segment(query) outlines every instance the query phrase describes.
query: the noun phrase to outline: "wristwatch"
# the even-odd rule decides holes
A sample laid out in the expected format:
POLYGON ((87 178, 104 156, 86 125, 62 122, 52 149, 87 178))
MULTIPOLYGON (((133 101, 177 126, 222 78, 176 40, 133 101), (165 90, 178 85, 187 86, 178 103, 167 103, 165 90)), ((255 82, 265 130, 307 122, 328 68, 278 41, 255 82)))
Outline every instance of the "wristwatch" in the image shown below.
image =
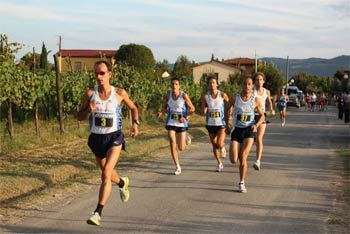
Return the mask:
POLYGON ((140 121, 138 120, 134 120, 134 124, 135 123, 138 125, 140 125, 140 121))

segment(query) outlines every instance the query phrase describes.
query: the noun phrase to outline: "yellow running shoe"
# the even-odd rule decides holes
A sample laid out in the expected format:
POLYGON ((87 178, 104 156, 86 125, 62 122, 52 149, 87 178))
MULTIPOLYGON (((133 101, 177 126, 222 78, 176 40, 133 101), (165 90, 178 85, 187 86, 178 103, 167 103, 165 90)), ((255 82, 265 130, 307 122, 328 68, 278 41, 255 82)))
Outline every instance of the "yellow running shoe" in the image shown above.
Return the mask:
POLYGON ((129 184, 129 178, 127 177, 122 177, 120 178, 124 181, 124 185, 123 188, 120 189, 120 197, 123 203, 124 202, 128 202, 128 201, 130 197, 130 193, 128 188, 129 184))

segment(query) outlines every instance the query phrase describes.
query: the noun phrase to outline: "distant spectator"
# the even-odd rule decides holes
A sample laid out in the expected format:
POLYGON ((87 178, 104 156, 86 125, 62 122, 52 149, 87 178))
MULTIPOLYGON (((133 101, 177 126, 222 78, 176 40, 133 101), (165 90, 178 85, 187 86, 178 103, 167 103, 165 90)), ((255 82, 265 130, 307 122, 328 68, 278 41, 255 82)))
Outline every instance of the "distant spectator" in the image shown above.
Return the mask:
POLYGON ((343 119, 344 109, 344 100, 342 95, 338 95, 340 96, 337 96, 336 104, 338 108, 338 119, 342 120, 343 119))

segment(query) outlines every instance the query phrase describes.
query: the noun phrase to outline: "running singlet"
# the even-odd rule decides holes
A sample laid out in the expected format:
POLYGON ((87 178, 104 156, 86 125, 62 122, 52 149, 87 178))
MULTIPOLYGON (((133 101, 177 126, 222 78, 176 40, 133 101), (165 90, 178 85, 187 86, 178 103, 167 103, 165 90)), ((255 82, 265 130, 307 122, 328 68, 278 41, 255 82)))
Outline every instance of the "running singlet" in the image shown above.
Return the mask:
POLYGON ((255 123, 254 118, 255 113, 254 108, 255 110, 254 105, 255 97, 253 94, 248 101, 243 101, 241 98, 240 93, 237 93, 236 98, 236 100, 234 106, 233 115, 233 119, 234 121, 233 126, 240 128, 243 128, 251 126, 255 123))
POLYGON ((215 99, 211 96, 210 91, 208 91, 208 96, 206 101, 207 105, 206 121, 206 125, 209 126, 225 126, 226 124, 224 118, 224 101, 221 94, 221 91, 218 91, 217 96, 215 99))
POLYGON ((98 92, 98 88, 96 85, 94 88, 94 93, 90 101, 90 102, 95 101, 96 103, 96 108, 91 114, 89 119, 90 123, 90 129, 92 133, 101 134, 105 134, 115 132, 122 128, 121 111, 121 107, 116 98, 115 92, 115 88, 111 85, 111 94, 107 100, 103 100, 99 97, 98 92))
MULTIPOLYGON (((266 111, 266 100, 268 96, 267 97, 267 92, 265 88, 263 88, 263 94, 261 95, 260 96, 255 88, 254 89, 253 95, 259 99, 261 103, 261 106, 264 114, 266 111)), ((259 115, 257 112, 256 115, 259 115)))
POLYGON ((185 123, 180 123, 179 120, 180 118, 188 116, 187 115, 187 107, 185 101, 183 97, 184 93, 181 91, 178 98, 175 101, 172 96, 173 96, 171 92, 169 93, 167 105, 168 105, 168 109, 166 121, 166 126, 186 127, 188 127, 188 121, 183 122, 185 123))
POLYGON ((286 97, 285 96, 281 96, 279 100, 278 101, 278 107, 283 108, 281 107, 286 107, 287 106, 286 103, 286 97))

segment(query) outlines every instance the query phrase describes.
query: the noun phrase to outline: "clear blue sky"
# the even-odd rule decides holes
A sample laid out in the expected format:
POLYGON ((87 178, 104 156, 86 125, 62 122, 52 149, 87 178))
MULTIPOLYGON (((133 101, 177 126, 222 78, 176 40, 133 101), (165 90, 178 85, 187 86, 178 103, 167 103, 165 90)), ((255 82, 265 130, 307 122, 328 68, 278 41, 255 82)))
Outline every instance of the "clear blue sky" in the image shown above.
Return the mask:
POLYGON ((0 33, 6 34, 11 42, 18 42, 25 45, 21 51, 22 54, 32 51, 33 46, 40 54, 42 42, 45 42, 46 48, 52 51, 50 55, 57 52, 59 36, 62 36, 62 49, 118 49, 122 44, 135 43, 145 45, 151 49, 157 61, 167 59, 170 63, 174 63, 179 55, 185 55, 191 60, 201 62, 210 60, 212 52, 219 59, 226 59, 238 57, 247 57, 254 58, 256 50, 257 57, 276 57, 307 58, 313 57, 332 58, 342 54, 350 55, 350 0, 295 0, 291 1, 273 0, 120 0, 0 0, 0 33))

